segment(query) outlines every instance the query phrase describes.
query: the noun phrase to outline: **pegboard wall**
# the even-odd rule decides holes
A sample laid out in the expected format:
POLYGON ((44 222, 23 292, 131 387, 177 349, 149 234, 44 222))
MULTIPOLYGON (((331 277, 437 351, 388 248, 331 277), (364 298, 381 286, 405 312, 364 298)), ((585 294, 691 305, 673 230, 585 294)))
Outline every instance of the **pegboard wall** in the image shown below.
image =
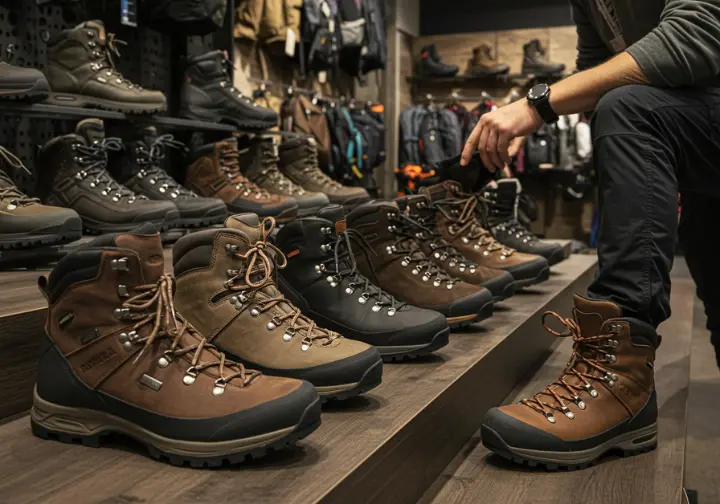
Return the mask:
MULTIPOLYGON (((212 35, 201 37, 179 38, 143 27, 141 18, 137 28, 122 25, 120 18, 120 0, 54 0, 39 6, 36 0, 0 0, 0 59, 17 66, 37 68, 44 72, 47 57, 46 41, 57 32, 71 28, 85 21, 96 19, 102 20, 108 32, 115 33, 118 39, 125 41, 128 45, 120 47, 121 56, 115 63, 124 76, 146 88, 163 91, 168 99, 169 109, 167 113, 172 116, 176 108, 186 57, 203 53, 212 50, 216 44, 212 35)), ((69 132, 74 128, 74 123, 66 120, 32 119, 21 116, 0 114, 0 144, 19 156, 32 173, 37 148, 57 135, 69 132)), ((13 174, 21 188, 32 193, 33 180, 18 172, 13 174)), ((224 37, 215 37, 216 42, 224 37)), ((233 11, 229 8, 228 15, 233 11)))

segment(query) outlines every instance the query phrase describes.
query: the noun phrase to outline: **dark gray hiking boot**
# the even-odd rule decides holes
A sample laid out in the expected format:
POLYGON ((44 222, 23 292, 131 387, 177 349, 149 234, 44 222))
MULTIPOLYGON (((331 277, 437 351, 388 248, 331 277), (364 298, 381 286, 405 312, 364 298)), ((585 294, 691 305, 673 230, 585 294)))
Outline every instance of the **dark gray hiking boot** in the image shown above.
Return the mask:
POLYGON ((50 92, 50 88, 47 80, 43 74, 39 70, 32 68, 27 68, 11 65, 5 62, 0 62, 0 99, 38 101, 42 100, 48 97, 50 92))
POLYGON ((106 33, 103 22, 96 20, 83 23, 70 30, 66 30, 52 37, 48 42, 48 61, 46 74, 53 93, 49 100, 52 104, 80 107, 97 108, 134 114, 150 114, 165 110, 167 105, 165 95, 158 91, 146 90, 125 78, 115 67, 115 58, 120 57, 117 45, 121 43, 112 33, 106 33))

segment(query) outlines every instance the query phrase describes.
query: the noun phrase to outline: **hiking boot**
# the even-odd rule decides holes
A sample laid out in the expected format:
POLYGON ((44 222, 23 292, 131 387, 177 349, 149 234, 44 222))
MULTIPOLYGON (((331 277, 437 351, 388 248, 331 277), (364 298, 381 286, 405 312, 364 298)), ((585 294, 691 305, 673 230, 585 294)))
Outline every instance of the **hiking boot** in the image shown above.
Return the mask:
POLYGON ((46 99, 50 93, 50 88, 47 80, 43 74, 38 69, 19 67, 0 61, 0 99, 5 100, 25 100, 31 102, 40 101, 46 99))
MULTIPOLYGON (((0 169, 0 250, 6 250, 16 248, 28 248, 43 245, 58 245, 71 242, 82 237, 82 221, 76 212, 70 209, 41 205, 38 199, 29 197, 17 188, 8 174, 0 169)), ((20 169, 30 174, 19 158, 0 145, 0 167, 4 164, 13 172, 20 169)))
POLYGON ((436 44, 432 44, 422 48, 420 64, 420 72, 422 75, 434 77, 454 77, 459 71, 459 67, 456 65, 452 65, 443 63, 437 52, 436 44))
POLYGON ((257 138, 250 140, 250 146, 240 150, 240 165, 244 173, 249 179, 260 187, 272 193, 292 198, 297 201, 299 217, 311 215, 315 215, 318 211, 329 203, 329 197, 320 192, 310 192, 293 183, 278 169, 279 157, 278 147, 270 136, 266 138, 257 138))
POLYGON ((306 315, 324 327, 342 332, 345 337, 374 345, 386 361, 409 359, 428 354, 446 345, 450 331, 445 317, 440 313, 415 307, 400 301, 371 283, 369 279, 360 274, 355 263, 350 238, 351 230, 346 230, 343 206, 331 205, 321 210, 317 217, 308 217, 294 221, 280 229, 275 241, 287 258, 288 266, 280 272, 279 289, 306 315))
POLYGON ((123 42, 116 39, 114 34, 105 32, 104 24, 98 20, 84 22, 72 29, 63 31, 52 37, 47 43, 48 58, 46 74, 53 93, 48 102, 58 105, 104 109, 132 114, 150 114, 166 110, 167 105, 165 95, 158 91, 146 90, 124 77, 116 68, 115 60, 120 54, 116 46, 123 42))
POLYGON ((284 141, 279 148, 279 168, 287 178, 307 191, 312 192, 324 193, 332 204, 338 204, 349 210, 360 204, 370 200, 368 192, 363 187, 351 187, 345 186, 326 175, 319 167, 317 147, 315 139, 311 137, 299 137, 284 141))
POLYGON ((527 75, 546 76, 548 77, 560 74, 565 70, 565 64, 560 64, 552 63, 548 61, 545 48, 543 48, 539 40, 534 39, 523 46, 523 54, 522 73, 527 75))
POLYGON ((444 239, 454 246, 469 260, 483 266, 506 271, 512 274, 516 291, 520 288, 542 282, 549 278, 549 266, 547 260, 540 256, 522 253, 501 244, 493 236, 486 225, 482 224, 480 218, 486 219, 482 209, 478 209, 478 196, 464 193, 459 183, 451 181, 446 181, 440 184, 423 189, 423 193, 430 198, 435 216, 436 227, 444 239))
POLYGON ((490 317, 493 310, 493 295, 481 286, 468 284, 450 276, 424 254, 405 224, 407 217, 403 215, 395 204, 377 201, 360 205, 348 214, 347 221, 352 237, 357 244, 353 249, 358 270, 373 283, 397 298, 412 305, 441 312, 446 318, 451 328, 459 328, 490 317))
POLYGON ((278 223, 288 222, 297 216, 298 205, 295 200, 286 196, 272 194, 251 182, 241 173, 237 142, 234 138, 199 147, 191 152, 187 170, 185 184, 187 188, 204 197, 216 198, 222 200, 231 214, 240 213, 254 213, 262 217, 274 217, 278 223))
POLYGON ((560 334, 545 326, 553 334, 560 336, 571 335, 574 341, 573 353, 563 375, 541 392, 516 404, 491 409, 486 415, 481 428, 482 442, 488 449, 510 460, 533 467, 540 465, 552 470, 561 468, 574 469, 585 467, 610 450, 619 449, 627 455, 653 450, 657 444, 657 405, 653 374, 655 352, 661 339, 652 326, 637 319, 623 318, 619 307, 610 301, 595 301, 575 296, 574 319, 564 319, 552 312, 544 313, 558 319, 568 330, 568 334, 560 334))
POLYGON ((152 225, 143 225, 132 233, 101 236, 61 259, 48 278, 41 277, 39 285, 49 304, 47 335, 40 358, 31 414, 32 432, 42 438, 97 447, 104 437, 115 432, 129 436, 146 446, 152 457, 191 467, 218 466, 264 455, 268 449, 279 449, 308 435, 320 425, 320 403, 312 385, 303 381, 266 376, 229 360, 188 323, 173 305, 174 278, 165 272, 161 239, 152 225))
POLYGON ((321 328, 282 295, 275 283, 278 268, 285 267, 285 257, 267 240, 275 225, 270 217, 261 222, 255 214, 240 214, 226 220, 227 229, 200 231, 181 238, 172 249, 177 283, 175 306, 202 332, 211 336, 211 341, 232 358, 269 374, 302 379, 312 382, 323 400, 348 398, 365 392, 377 386, 382 380, 382 359, 377 350, 364 343, 343 338, 337 333, 321 328))
POLYGON ((518 204, 521 190, 520 181, 514 179, 503 179, 489 185, 483 190, 483 196, 489 201, 488 208, 488 220, 493 234, 500 243, 524 253, 540 255, 546 259, 551 267, 565 259, 565 251, 562 245, 541 241, 518 220, 518 204))
POLYGON ((143 223, 151 223, 162 231, 174 226, 179 217, 178 209, 172 202, 148 200, 145 196, 139 196, 115 180, 107 171, 108 151, 120 151, 123 147, 119 138, 105 138, 103 121, 97 119, 86 119, 78 123, 74 133, 57 137, 49 141, 40 149, 38 159, 38 191, 44 203, 73 209, 81 216, 85 230, 92 234, 129 231, 143 223))
POLYGON ((467 259, 452 245, 442 237, 436 227, 434 212, 429 198, 423 194, 397 198, 396 202, 401 212, 405 213, 407 219, 403 219, 402 224, 407 226, 407 232, 412 233, 422 252, 447 273, 469 284, 483 286, 493 294, 493 302, 498 302, 511 297, 514 293, 514 278, 509 272, 481 266, 467 259))
POLYGON ((164 161, 166 149, 184 149, 184 144, 174 140, 172 135, 168 134, 158 136, 156 128, 152 126, 144 126, 133 130, 132 139, 124 142, 125 146, 124 150, 109 158, 109 171, 128 188, 152 200, 169 201, 175 204, 179 212, 179 217, 174 226, 181 228, 204 227, 222 223, 227 215, 227 208, 221 200, 214 198, 204 198, 183 187, 162 168, 164 161))
POLYGON ((239 129, 268 129, 278 125, 278 114, 271 109, 258 106, 251 97, 245 95, 233 86, 232 65, 225 52, 217 50, 189 59, 180 96, 180 110, 179 115, 190 119, 217 123, 222 122, 231 124, 239 129))
POLYGON ((496 77, 507 74, 511 68, 506 64, 502 64, 498 63, 492 52, 491 48, 487 44, 483 44, 473 49, 473 58, 469 60, 467 74, 473 77, 478 78, 496 77))

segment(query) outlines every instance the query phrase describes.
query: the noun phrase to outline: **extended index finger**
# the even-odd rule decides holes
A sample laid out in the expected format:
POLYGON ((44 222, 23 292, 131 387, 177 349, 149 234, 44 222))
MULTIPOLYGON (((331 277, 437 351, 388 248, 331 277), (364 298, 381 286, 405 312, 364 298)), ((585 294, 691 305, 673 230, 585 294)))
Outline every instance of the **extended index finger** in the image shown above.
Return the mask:
POLYGON ((461 158, 461 165, 463 166, 467 165, 470 161, 474 152, 477 148, 481 133, 482 133, 482 127, 481 123, 479 123, 468 138, 463 150, 461 158))

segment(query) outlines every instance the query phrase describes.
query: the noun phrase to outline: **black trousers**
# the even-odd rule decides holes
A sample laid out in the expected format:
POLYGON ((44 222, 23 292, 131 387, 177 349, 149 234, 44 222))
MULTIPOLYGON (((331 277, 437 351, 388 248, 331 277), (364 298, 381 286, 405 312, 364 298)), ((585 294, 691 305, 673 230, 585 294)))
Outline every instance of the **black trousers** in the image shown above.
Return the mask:
POLYGON ((599 178, 600 207, 599 274, 588 290, 591 297, 611 300, 621 307, 624 315, 637 318, 656 326, 670 316, 670 272, 678 236, 707 315, 707 323, 714 340, 720 339, 720 90, 685 89, 677 90, 632 85, 615 89, 602 98, 593 117, 594 156, 599 178), (678 193, 682 194, 682 216, 678 226, 678 193))

